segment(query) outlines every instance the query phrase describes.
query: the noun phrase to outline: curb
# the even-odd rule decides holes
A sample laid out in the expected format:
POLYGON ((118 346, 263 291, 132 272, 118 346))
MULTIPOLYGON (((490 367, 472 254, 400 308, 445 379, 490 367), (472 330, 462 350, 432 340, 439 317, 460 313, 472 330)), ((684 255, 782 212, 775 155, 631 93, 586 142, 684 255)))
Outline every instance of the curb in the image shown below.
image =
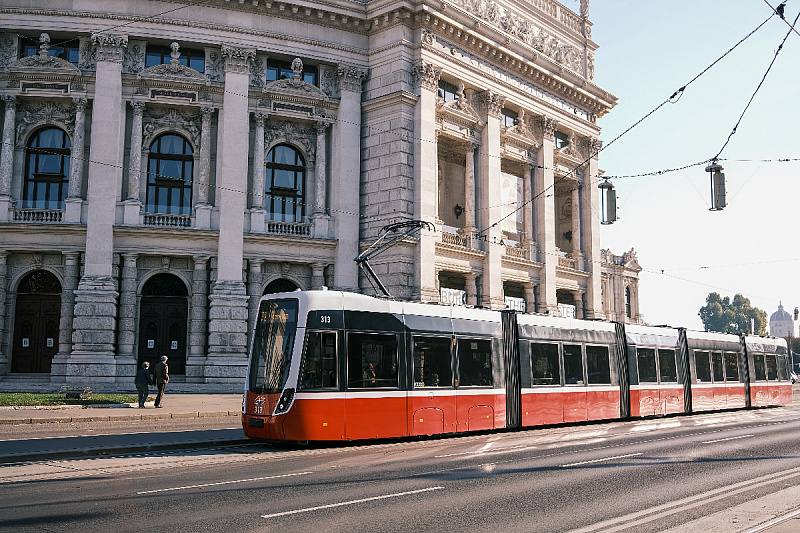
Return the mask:
POLYGON ((235 411, 196 412, 176 413, 166 413, 131 415, 84 416, 66 417, 30 418, 0 419, 0 425, 36 424, 59 423, 94 422, 130 421, 143 420, 149 420, 179 418, 199 418, 210 417, 241 416, 241 410, 235 411))
POLYGON ((95 457, 171 450, 189 448, 211 448, 219 446, 225 446, 249 444, 256 442, 251 439, 221 439, 209 441, 188 441, 157 445, 138 445, 101 448, 86 448, 67 450, 58 450, 43 452, 13 454, 0 456, 0 464, 39 461, 49 459, 64 459, 80 457, 95 457))

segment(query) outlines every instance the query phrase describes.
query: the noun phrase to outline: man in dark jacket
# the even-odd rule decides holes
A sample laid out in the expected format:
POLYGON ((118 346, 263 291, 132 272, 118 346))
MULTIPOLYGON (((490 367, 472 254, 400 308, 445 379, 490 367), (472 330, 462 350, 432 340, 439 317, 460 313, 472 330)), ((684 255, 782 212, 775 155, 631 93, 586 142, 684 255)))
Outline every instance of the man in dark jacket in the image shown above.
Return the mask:
POLYGON ((155 407, 160 408, 162 407, 161 403, 165 392, 166 385, 169 381, 168 367, 167 362, 168 357, 162 354, 161 361, 156 365, 155 372, 155 380, 158 391, 155 401, 155 407))
POLYGON ((139 408, 145 408, 145 402, 149 393, 149 385, 153 384, 152 378, 149 372, 149 362, 143 362, 141 368, 138 372, 135 379, 135 384, 138 394, 139 408))

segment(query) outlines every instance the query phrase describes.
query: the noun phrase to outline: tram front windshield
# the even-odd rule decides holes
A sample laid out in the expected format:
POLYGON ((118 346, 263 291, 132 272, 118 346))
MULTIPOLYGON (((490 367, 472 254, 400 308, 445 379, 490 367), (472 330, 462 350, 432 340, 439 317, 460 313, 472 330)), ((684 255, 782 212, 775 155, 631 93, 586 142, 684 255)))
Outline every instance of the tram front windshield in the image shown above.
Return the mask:
POLYGON ((296 335, 298 308, 298 301, 294 299, 272 300, 262 302, 258 313, 254 336, 250 371, 249 388, 251 392, 262 394, 267 393, 278 393, 282 391, 288 377, 293 346, 296 335))

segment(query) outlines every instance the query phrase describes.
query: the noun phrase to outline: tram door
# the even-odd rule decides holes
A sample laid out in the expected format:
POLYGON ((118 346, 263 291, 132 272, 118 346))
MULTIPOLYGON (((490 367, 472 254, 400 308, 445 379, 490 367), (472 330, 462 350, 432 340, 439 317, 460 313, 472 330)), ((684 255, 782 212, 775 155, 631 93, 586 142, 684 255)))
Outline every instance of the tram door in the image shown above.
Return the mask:
POLYGON ((140 312, 138 350, 138 367, 146 360, 153 366, 159 361, 162 355, 167 355, 170 374, 185 374, 188 313, 188 304, 185 285, 177 277, 167 274, 158 274, 145 284, 140 305, 140 312))
POLYGON ((51 369, 51 362, 59 347, 58 342, 61 300, 60 296, 61 286, 56 277, 47 271, 36 271, 25 277, 19 285, 16 306, 11 373, 49 373, 51 369))

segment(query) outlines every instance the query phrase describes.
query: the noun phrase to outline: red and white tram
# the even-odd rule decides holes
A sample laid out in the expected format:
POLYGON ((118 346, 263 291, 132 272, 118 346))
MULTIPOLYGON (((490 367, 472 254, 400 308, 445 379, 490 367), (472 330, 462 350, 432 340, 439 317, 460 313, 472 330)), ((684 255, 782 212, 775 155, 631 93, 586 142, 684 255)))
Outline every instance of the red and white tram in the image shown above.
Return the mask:
POLYGON ((440 434, 749 407, 782 405, 792 401, 785 340, 694 332, 679 328, 649 327, 460 307, 385 300, 353 293, 322 290, 272 294, 261 299, 252 342, 242 417, 245 436, 259 439, 301 441, 339 441, 440 434))

